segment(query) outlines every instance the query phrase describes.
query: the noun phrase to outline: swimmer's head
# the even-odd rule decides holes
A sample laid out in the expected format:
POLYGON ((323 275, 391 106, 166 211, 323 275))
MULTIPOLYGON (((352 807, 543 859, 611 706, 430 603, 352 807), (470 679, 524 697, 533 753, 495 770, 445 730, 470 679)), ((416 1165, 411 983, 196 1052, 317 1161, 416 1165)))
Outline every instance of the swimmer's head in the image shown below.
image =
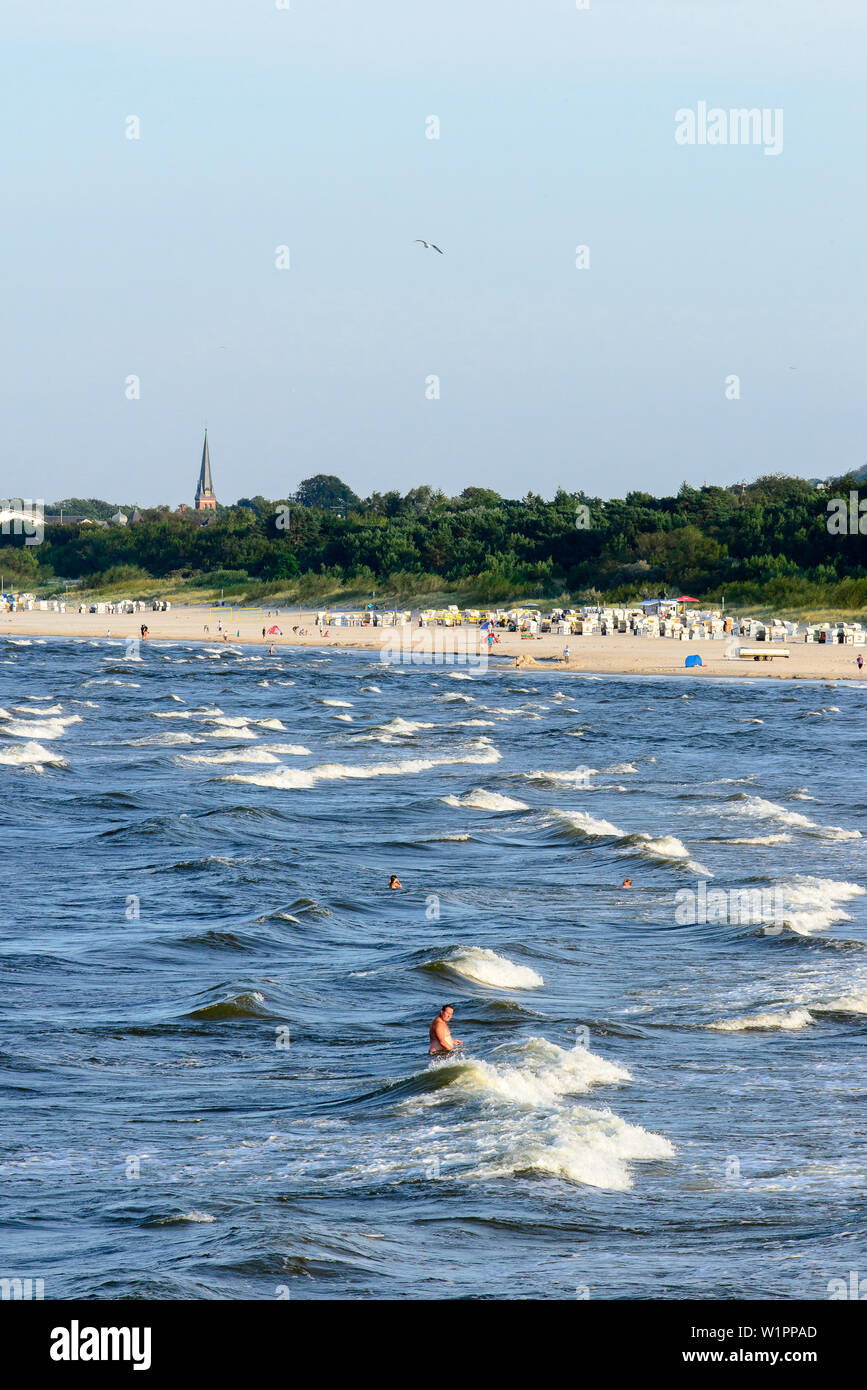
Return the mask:
POLYGON ((440 1010, 440 1014, 447 1023, 450 1020, 454 1013, 454 1006, 450 1004, 444 1004, 440 1010))
POLYGON ((392 875, 389 881, 389 885, 388 885, 390 889, 398 889, 402 887, 400 880, 394 875, 392 875))
POLYGON ((622 888, 632 888, 632 879, 628 877, 623 880, 622 888))

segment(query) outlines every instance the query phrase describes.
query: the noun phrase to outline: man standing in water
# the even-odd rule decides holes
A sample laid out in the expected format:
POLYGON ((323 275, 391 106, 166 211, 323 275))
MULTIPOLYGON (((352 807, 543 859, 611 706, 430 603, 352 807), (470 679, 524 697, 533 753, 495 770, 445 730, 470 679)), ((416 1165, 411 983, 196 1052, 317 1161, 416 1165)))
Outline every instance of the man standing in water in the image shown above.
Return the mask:
POLYGON ((429 1032, 430 1042, 429 1055, 441 1055, 450 1053, 462 1045, 461 1040, 453 1039, 448 1025, 454 1013, 454 1007, 448 1004, 443 1006, 431 1025, 429 1032))

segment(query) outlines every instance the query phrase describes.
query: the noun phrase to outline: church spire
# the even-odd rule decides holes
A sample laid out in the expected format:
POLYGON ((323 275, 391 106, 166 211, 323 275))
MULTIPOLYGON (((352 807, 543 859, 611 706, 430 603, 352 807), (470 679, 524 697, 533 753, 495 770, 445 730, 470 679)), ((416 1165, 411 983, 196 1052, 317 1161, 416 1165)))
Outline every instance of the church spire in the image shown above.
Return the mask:
POLYGON ((217 504, 212 482, 209 454, 207 427, 205 431, 202 458, 199 479, 195 499, 195 509, 200 510, 215 510, 217 504))

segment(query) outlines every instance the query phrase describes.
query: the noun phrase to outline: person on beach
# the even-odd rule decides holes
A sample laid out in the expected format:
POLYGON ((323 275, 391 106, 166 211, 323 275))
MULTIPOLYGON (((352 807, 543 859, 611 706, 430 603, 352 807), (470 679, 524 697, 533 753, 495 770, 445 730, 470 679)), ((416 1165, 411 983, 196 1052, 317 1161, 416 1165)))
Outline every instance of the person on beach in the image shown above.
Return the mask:
POLYGON ((398 877, 394 875, 392 875, 389 881, 388 887, 392 890, 398 890, 402 889, 402 884, 398 877))
POLYGON ((859 654, 856 660, 857 665, 860 673, 862 669, 864 664, 864 660, 863 655, 859 654))
POLYGON ((450 1053, 462 1045, 461 1040, 453 1039, 448 1025, 454 1013, 454 1007, 446 1003, 441 1009, 430 1026, 429 1035, 430 1040, 429 1055, 442 1055, 450 1053))
POLYGON ((570 651, 568 645, 563 650, 563 661, 568 663, 569 659, 570 651))

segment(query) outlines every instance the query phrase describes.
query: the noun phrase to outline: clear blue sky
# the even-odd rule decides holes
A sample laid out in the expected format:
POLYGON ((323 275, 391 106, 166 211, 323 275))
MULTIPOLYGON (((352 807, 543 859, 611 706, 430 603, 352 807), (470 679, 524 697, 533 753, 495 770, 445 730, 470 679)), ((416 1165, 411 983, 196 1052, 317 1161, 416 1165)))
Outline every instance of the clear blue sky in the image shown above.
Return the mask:
POLYGON ((821 476, 865 463, 864 137, 867 6, 856 0, 594 0, 584 12, 570 0, 292 0, 288 11, 267 0, 156 0, 124 6, 113 0, 45 0, 5 11, 0 112, 2 122, 3 496, 96 496, 144 503, 191 501, 206 422, 217 497, 284 496, 312 472, 337 473, 360 493, 428 482, 454 492, 475 483, 515 496, 564 487, 609 495, 747 478, 770 470, 821 476), (674 112, 702 101, 721 107, 784 108, 783 153, 771 158, 759 147, 678 146, 674 112), (275 247, 289 244, 291 270, 275 269, 275 247), (139 375, 141 400, 124 399, 124 380, 139 375), (590 246, 590 269, 575 269, 576 245, 590 246), (440 400, 424 398, 428 375, 440 376, 440 400), (726 400, 725 380, 739 374, 741 399, 726 400), (141 139, 125 139, 127 116, 140 117, 141 139), (439 141, 424 138, 429 114, 442 122, 439 141), (414 244, 417 236, 437 241, 443 257, 414 244))

